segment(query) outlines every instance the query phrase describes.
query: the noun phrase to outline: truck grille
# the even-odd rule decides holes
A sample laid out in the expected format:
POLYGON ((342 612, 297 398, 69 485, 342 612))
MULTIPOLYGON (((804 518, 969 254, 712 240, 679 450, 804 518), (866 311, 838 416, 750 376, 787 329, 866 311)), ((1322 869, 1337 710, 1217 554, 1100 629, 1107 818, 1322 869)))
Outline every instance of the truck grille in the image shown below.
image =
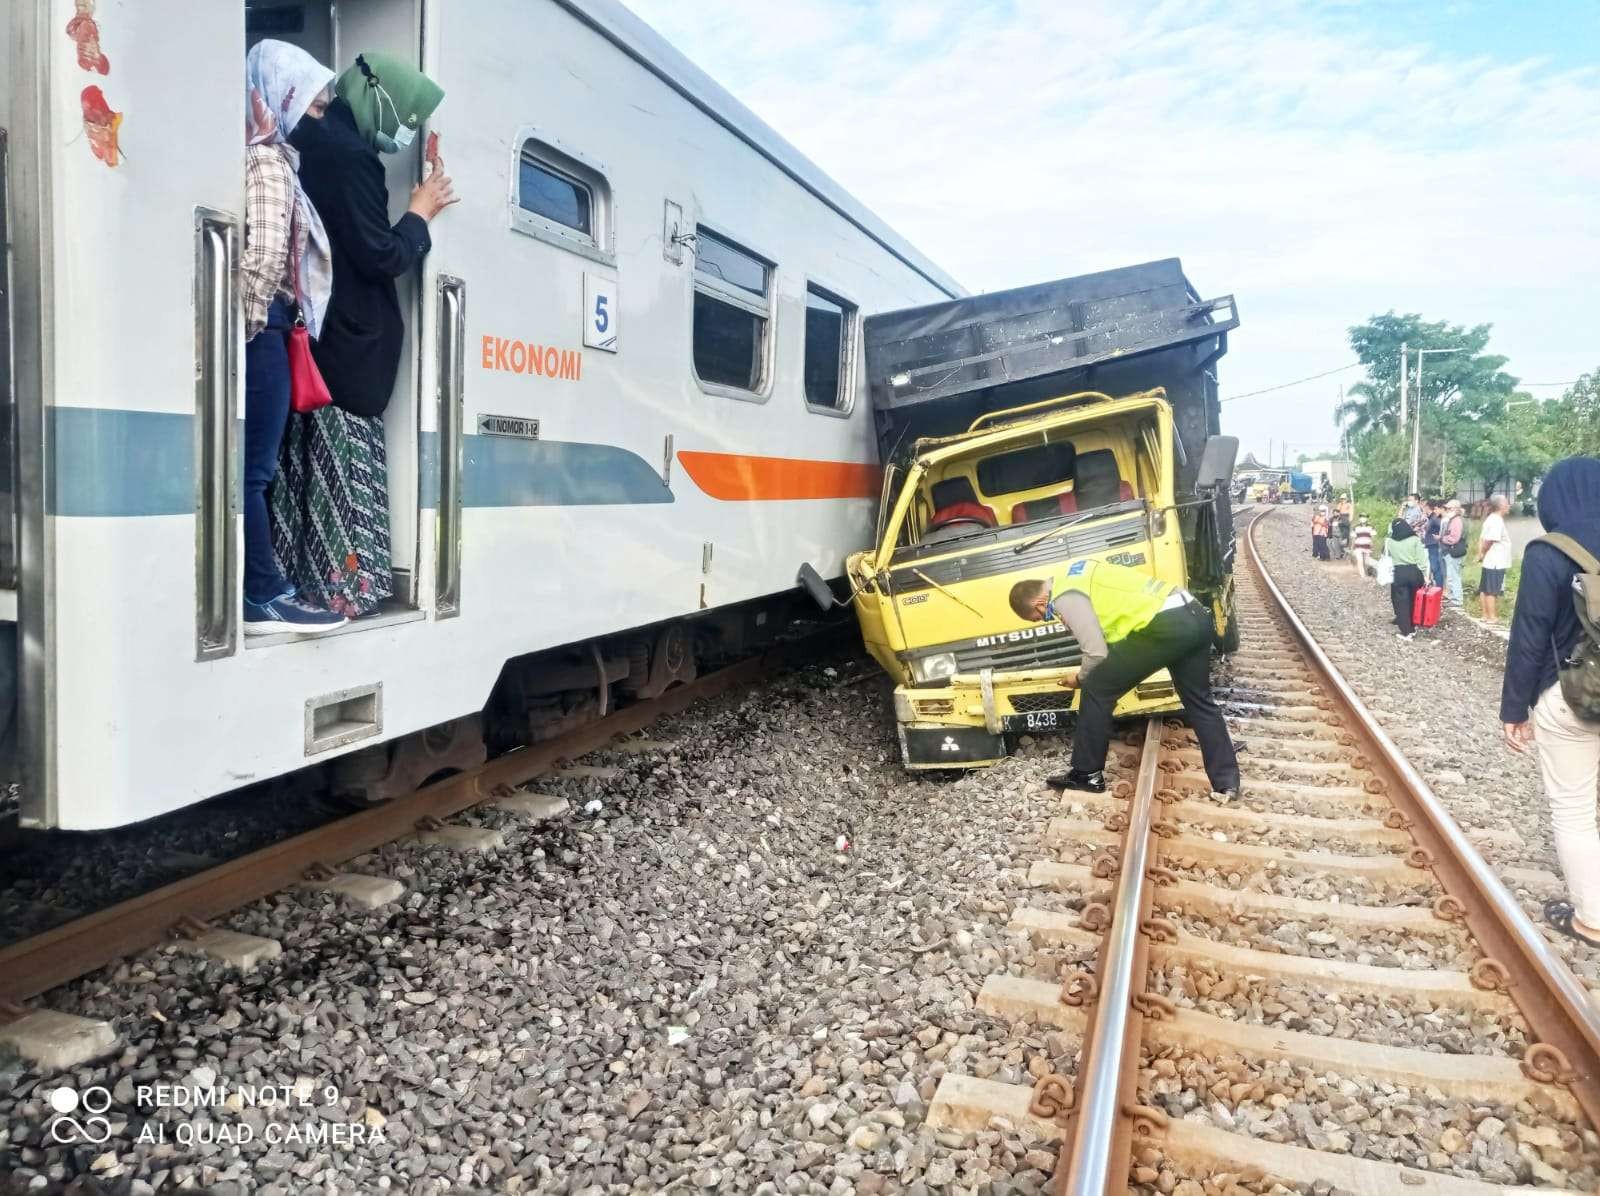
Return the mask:
POLYGON ((1058 689, 1053 692, 1010 694, 1008 698, 1014 713, 1027 713, 1070 709, 1072 702, 1072 695, 1067 691, 1058 689))
POLYGON ((945 586, 966 580, 1038 569, 1119 546, 1143 542, 1146 538, 1146 519, 1141 510, 1122 517, 1063 532, 1020 553, 1014 551, 1015 540, 940 560, 891 569, 888 576, 890 593, 909 593, 930 588, 930 582, 945 586))
POLYGON ((955 650, 958 673, 975 673, 985 668, 993 668, 996 672, 1019 671, 1034 669, 1073 667, 1081 662, 1082 652, 1075 638, 1069 634, 1056 634, 1045 638, 1020 642, 968 647, 955 650))

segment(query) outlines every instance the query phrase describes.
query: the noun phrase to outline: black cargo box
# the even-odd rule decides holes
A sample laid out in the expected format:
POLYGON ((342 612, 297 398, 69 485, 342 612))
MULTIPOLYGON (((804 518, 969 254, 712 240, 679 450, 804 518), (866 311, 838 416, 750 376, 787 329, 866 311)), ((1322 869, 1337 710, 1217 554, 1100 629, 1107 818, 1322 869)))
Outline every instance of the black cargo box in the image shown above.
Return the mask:
POLYGON ((876 315, 864 321, 865 360, 882 461, 903 459, 916 438, 962 433, 979 414, 1092 389, 1118 396, 1162 385, 1173 405, 1186 460, 1178 472, 1180 491, 1191 490, 1205 438, 1219 431, 1215 361, 1227 351, 1227 333, 1239 324, 1232 295, 1202 301, 1175 258, 876 315))

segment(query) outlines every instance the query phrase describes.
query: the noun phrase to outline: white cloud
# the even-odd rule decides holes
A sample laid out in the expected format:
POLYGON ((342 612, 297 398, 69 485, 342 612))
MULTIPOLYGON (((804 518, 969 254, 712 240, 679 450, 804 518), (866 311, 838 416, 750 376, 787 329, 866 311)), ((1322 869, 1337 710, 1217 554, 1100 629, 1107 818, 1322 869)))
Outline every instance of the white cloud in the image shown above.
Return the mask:
MULTIPOLYGON (((841 0, 750 1, 713 8, 699 0, 631 0, 636 11, 791 141, 971 289, 996 289, 1174 254, 1204 294, 1236 293, 1243 322, 1222 365, 1224 393, 1254 390, 1348 361, 1344 328, 1389 307, 1464 323, 1494 322, 1494 346, 1528 380, 1565 380, 1600 363, 1600 344, 1585 313, 1600 263, 1600 159, 1592 139, 1600 123, 1600 70, 1559 71, 1540 61, 1493 61, 1354 32, 1328 19, 1334 3, 1209 0, 1131 4, 1108 0, 889 0, 877 5, 841 0)), ((1264 455, 1269 437, 1309 448, 1331 445, 1335 378, 1230 409, 1247 446, 1264 455)))

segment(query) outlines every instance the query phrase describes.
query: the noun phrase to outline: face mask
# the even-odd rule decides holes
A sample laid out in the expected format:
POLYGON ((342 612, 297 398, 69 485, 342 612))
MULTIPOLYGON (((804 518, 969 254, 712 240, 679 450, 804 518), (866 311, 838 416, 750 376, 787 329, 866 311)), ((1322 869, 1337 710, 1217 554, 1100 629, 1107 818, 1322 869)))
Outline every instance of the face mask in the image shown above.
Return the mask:
POLYGON ((375 147, 379 152, 391 154, 398 153, 411 144, 415 137, 415 131, 399 119, 397 110, 389 94, 377 80, 369 77, 368 85, 372 92, 377 106, 377 130, 373 139, 375 147), (386 134, 382 129, 385 105, 395 118, 396 128, 394 134, 386 134))

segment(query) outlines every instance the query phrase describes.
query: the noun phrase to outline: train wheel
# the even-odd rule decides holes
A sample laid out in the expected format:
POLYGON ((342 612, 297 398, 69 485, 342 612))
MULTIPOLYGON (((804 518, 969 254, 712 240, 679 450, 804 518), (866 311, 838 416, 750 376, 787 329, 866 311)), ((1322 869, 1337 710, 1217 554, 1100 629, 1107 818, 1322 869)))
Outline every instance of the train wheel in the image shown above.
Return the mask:
POLYGON ((336 801, 347 808, 369 808, 420 788, 424 785, 481 765, 488 758, 479 716, 473 715, 424 729, 367 752, 355 753, 334 763, 332 792, 336 801))

